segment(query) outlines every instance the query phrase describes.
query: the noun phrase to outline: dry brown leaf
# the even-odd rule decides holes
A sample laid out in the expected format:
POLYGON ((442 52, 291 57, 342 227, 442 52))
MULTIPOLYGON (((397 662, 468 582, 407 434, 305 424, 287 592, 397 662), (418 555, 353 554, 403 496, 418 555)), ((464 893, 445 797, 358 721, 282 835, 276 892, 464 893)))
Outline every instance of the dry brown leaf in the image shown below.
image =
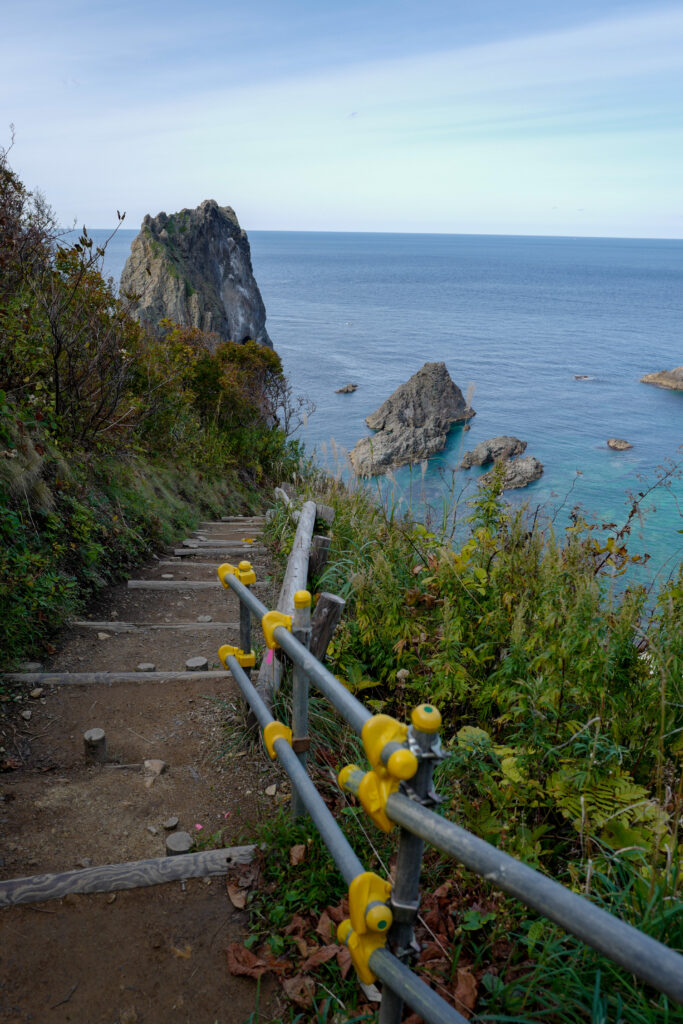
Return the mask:
POLYGON ((454 994, 457 1006, 460 1012, 467 1010, 473 1010, 477 1001, 478 983, 476 977, 466 968, 458 968, 457 973, 457 982, 454 994))
POLYGON ((348 901, 346 896, 339 905, 335 907, 328 906, 326 909, 328 915, 336 924, 340 924, 343 920, 349 916, 348 901))
POLYGON ((442 899, 446 897, 452 886, 452 881, 449 880, 445 882, 435 890, 434 889, 433 896, 437 899, 442 899))
POLYGON ((244 909, 246 905, 247 893, 241 888, 227 880, 226 885, 227 892, 231 902, 236 909, 244 909))
POLYGON ((317 935, 318 935, 327 943, 330 939, 336 935, 336 928, 327 911, 323 911, 319 919, 317 926, 315 930, 317 935))
POLYGON ((300 915, 294 914, 288 926, 283 930, 285 935, 290 935, 294 933, 301 935, 306 928, 306 923, 300 915))
POLYGON ((282 987, 289 998, 297 1005, 304 1009, 306 1009, 312 1005, 314 992, 314 983, 312 979, 303 975, 297 975, 292 978, 286 979, 282 979, 282 987))
POLYGON ((335 944, 332 944, 320 947, 308 957, 302 965, 302 970, 307 971, 322 964, 327 962, 337 955, 342 947, 335 944))
POLYGON ((192 955, 192 947, 189 945, 187 943, 183 949, 173 946, 170 947, 171 952, 174 957, 182 959, 190 959, 192 955))
POLYGON ((300 955, 303 958, 307 957, 308 953, 308 945, 305 939, 299 936, 295 936, 294 941, 296 945, 300 955))
POLYGON ((337 965, 341 973, 342 979, 346 979, 347 976, 352 966, 352 962, 350 952, 346 946, 338 947, 338 951, 336 955, 337 965))
POLYGON ((419 963, 426 963, 441 960, 446 960, 446 956, 442 947, 437 942, 428 942, 422 949, 419 958, 419 963))
POLYGON ((296 844, 290 848, 289 855, 290 863, 292 866, 296 866, 300 864, 304 861, 306 853, 306 844, 296 844))
POLYGON ((270 963, 256 955, 239 943, 232 943, 226 950, 227 964, 229 972, 234 975, 244 975, 254 978, 258 978, 270 969, 270 963))

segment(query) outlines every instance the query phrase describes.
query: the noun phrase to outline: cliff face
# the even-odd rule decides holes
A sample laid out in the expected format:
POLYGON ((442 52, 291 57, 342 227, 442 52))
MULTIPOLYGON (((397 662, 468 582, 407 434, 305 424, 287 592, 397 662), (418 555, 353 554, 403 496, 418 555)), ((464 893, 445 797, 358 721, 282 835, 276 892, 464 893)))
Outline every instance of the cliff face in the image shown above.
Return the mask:
POLYGON ((373 436, 361 439, 349 454, 355 472, 361 477, 383 473, 392 468, 421 460, 443 449, 451 426, 454 422, 464 422, 475 414, 450 376, 445 363, 427 363, 404 384, 399 387, 375 412, 366 418, 367 425, 378 432, 373 436))
POLYGON ((265 327, 265 307, 252 270, 249 242, 231 207, 219 207, 215 200, 207 200, 194 210, 185 209, 169 216, 162 212, 155 217, 145 217, 121 276, 121 291, 139 296, 133 311, 139 320, 154 329, 165 316, 180 324, 219 334, 224 340, 243 342, 251 338, 261 345, 273 346, 265 327))

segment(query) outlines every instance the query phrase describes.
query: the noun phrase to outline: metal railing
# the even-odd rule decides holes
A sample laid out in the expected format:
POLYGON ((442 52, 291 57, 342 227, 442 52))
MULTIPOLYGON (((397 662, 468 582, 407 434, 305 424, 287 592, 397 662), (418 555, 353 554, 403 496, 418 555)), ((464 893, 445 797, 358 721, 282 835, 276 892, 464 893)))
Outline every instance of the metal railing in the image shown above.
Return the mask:
POLYGON ((349 884, 350 919, 339 926, 338 938, 348 946, 357 975, 363 982, 383 981, 379 1024, 399 1024, 405 1002, 429 1024, 463 1023, 466 1019, 437 995, 406 964, 415 954, 413 927, 418 913, 421 860, 425 842, 458 860, 464 866, 555 923, 677 1003, 683 1005, 683 958, 680 954, 434 812, 438 799, 432 788, 433 766, 442 757, 439 738, 440 714, 429 704, 415 709, 410 727, 369 711, 309 652, 311 598, 307 591, 297 592, 293 618, 267 609, 248 589, 254 577, 248 562, 235 567, 223 564, 217 572, 222 583, 236 594, 247 613, 241 617, 240 649, 224 646, 218 651, 224 666, 230 670, 263 731, 265 744, 272 759, 277 757, 294 785, 293 813, 308 812, 345 881, 349 884), (309 682, 324 695, 362 740, 372 769, 365 772, 351 764, 338 775, 341 787, 357 796, 367 813, 384 832, 400 825, 397 860, 393 885, 364 868, 305 770, 308 741, 307 703, 309 682), (250 613, 260 619, 269 649, 280 648, 294 665, 292 728, 276 721, 250 680, 251 652, 250 613))

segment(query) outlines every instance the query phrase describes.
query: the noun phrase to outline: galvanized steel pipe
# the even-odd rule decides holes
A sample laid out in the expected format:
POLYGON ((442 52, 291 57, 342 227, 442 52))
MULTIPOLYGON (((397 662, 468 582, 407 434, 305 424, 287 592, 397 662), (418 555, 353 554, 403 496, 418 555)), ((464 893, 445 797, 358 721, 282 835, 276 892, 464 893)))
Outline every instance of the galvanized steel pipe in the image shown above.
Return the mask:
POLYGON ((394 992, 429 1024, 466 1024, 466 1019, 448 1004, 422 981, 405 965, 384 948, 380 948, 371 953, 368 962, 371 969, 383 983, 394 992))
POLYGON ((417 804, 398 792, 387 799, 386 813, 388 817, 443 852, 450 854, 465 866, 549 919, 668 996, 679 1004, 683 1004, 683 956, 605 911, 597 907, 589 901, 492 846, 453 823, 417 804))

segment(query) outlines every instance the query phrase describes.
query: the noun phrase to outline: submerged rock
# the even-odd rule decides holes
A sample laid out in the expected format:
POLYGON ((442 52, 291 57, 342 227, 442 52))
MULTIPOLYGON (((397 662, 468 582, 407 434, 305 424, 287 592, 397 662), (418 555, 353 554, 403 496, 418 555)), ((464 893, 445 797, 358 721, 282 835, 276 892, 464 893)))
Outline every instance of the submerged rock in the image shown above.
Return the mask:
POLYGON ((367 426, 378 432, 372 437, 362 438, 349 454, 355 473, 360 476, 376 475, 406 464, 419 461, 443 449, 452 423, 465 421, 476 414, 466 402, 460 390, 452 380, 444 363, 427 363, 404 384, 399 387, 376 411, 366 418, 367 426))
POLYGON ((262 298, 253 274, 248 238, 231 207, 221 207, 213 200, 206 200, 195 210, 185 209, 169 216, 162 212, 155 217, 145 216, 121 275, 121 291, 136 296, 133 311, 139 320, 154 330, 165 317, 181 325, 216 333, 221 339, 242 342, 251 339, 262 345, 273 346, 265 328, 266 313, 262 298))
MULTIPOLYGON (((522 456, 524 457, 508 460, 502 460, 505 472, 503 486, 503 490, 522 488, 540 478, 543 472, 543 465, 538 459, 532 456, 522 456)), ((485 480, 491 477, 493 470, 491 470, 480 479, 485 480)))
POLYGON ((666 370, 652 373, 641 378, 641 382, 652 384, 659 387, 672 390, 683 390, 683 366, 679 366, 669 371, 666 370))
POLYGON ((634 446, 625 440, 614 438, 610 438, 607 442, 608 447, 614 450, 621 451, 630 449, 634 446))
POLYGON ((336 389, 335 393, 339 394, 343 394, 352 393, 358 388, 358 384, 347 384, 337 389, 336 389))
POLYGON ((478 443, 473 450, 465 452, 460 465, 461 469, 468 469, 475 465, 486 465, 493 462, 497 459, 504 458, 506 459, 524 453, 528 443, 511 436, 503 435, 478 443))

